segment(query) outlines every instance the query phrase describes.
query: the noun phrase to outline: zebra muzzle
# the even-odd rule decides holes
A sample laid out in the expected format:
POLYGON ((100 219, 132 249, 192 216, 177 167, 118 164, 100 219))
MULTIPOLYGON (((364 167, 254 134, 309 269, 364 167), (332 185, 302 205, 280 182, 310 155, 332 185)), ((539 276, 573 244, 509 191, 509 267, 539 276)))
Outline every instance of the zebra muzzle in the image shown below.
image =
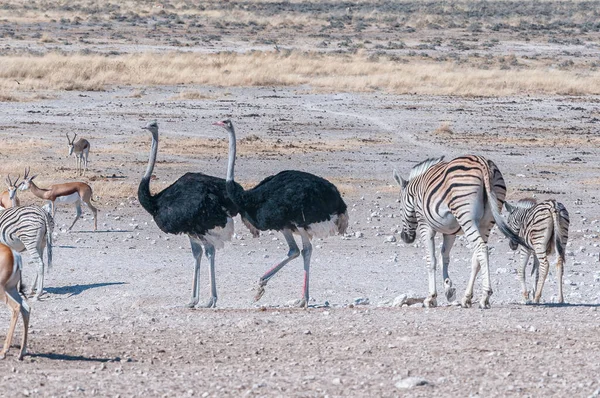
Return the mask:
POLYGON ((414 242, 416 235, 415 233, 407 233, 403 231, 402 233, 401 231, 401 238, 404 242, 409 244, 414 242))

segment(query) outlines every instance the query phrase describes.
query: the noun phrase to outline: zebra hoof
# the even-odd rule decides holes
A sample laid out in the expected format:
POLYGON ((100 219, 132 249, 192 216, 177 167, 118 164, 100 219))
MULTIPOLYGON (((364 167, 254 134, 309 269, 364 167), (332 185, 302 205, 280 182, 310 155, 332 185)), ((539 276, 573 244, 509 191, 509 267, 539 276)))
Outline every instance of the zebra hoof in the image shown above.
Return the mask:
POLYGON ((454 287, 450 287, 446 289, 445 293, 446 297, 449 302, 453 302, 456 298, 456 290, 454 287))
POLYGON ((428 308, 432 308, 437 306, 437 301, 435 297, 427 297, 423 302, 424 306, 428 308))
POLYGON ((491 307, 490 302, 489 304, 489 299, 486 297, 479 302, 479 308, 482 309, 490 309, 491 307))
POLYGON ((464 308, 470 308, 472 306, 472 302, 470 297, 463 297, 463 299, 461 301, 461 306, 464 308))

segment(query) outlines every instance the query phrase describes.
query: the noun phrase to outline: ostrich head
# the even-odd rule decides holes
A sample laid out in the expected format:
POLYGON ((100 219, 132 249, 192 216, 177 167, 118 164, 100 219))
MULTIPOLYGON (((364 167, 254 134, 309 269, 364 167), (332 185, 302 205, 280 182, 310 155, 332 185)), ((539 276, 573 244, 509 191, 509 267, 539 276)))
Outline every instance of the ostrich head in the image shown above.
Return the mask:
POLYGON ((224 128, 229 131, 232 131, 233 129, 233 125, 230 119, 228 119, 226 120, 220 121, 213 123, 213 125, 220 126, 224 128))
POLYGON ((142 129, 145 129, 151 132, 152 135, 155 140, 158 140, 158 125, 156 120, 152 120, 154 121, 150 121, 146 126, 142 127, 142 129))
POLYGON ((30 169, 31 168, 27 167, 24 174, 23 180, 20 184, 20 188, 18 188, 22 191, 24 191, 30 188, 30 184, 32 181, 37 175, 29 176, 30 169))
POLYGON ((409 190, 408 188, 410 181, 405 180, 397 174, 397 173, 394 169, 394 178, 401 188, 400 195, 400 207, 402 223, 401 239, 406 243, 414 243, 416 236, 416 231, 418 222, 414 205, 414 196, 409 194, 409 190))

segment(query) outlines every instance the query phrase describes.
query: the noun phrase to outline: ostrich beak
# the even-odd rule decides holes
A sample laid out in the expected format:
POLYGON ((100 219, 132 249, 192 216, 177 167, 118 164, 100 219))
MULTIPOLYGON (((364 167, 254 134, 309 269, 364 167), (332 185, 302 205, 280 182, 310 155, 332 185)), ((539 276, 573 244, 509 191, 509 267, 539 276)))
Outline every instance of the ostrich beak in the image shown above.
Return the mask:
POLYGON ((224 122, 220 121, 216 122, 214 122, 213 125, 217 126, 221 126, 223 127, 225 125, 224 122))

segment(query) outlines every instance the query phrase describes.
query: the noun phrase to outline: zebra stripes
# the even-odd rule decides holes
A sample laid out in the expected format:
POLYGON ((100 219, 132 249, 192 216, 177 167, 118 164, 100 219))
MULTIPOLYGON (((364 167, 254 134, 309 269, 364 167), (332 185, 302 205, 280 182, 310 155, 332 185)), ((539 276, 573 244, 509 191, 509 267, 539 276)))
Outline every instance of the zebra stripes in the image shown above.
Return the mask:
POLYGON ((54 222, 51 215, 38 206, 34 205, 13 207, 0 212, 0 242, 5 244, 17 252, 27 251, 30 256, 30 263, 38 263, 38 271, 32 285, 30 294, 36 291, 35 299, 39 298, 42 293, 43 287, 44 272, 43 251, 45 246, 47 250, 47 260, 49 268, 52 262, 52 233, 54 226, 54 222))
POLYGON ((472 258, 472 270, 466 291, 461 303, 465 307, 471 306, 475 278, 481 268, 483 279, 483 295, 479 303, 481 308, 489 308, 489 298, 492 293, 489 267, 487 243, 490 231, 494 224, 498 225, 503 234, 516 241, 527 246, 524 241, 507 226, 500 214, 506 193, 506 187, 501 173, 493 162, 482 157, 469 155, 456 158, 446 163, 442 158, 426 160, 413 167, 408 180, 404 180, 394 170, 394 178, 401 187, 400 202, 402 225, 401 237, 404 242, 411 243, 415 240, 417 231, 428 250, 428 266, 429 294, 423 303, 427 306, 435 306, 437 295, 435 274, 437 266, 435 252, 435 236, 438 232, 443 235, 442 256, 442 270, 446 298, 452 302, 455 297, 455 289, 448 274, 449 255, 457 234, 464 233, 467 239, 475 246, 472 258))
MULTIPOLYGON (((548 255, 557 252, 556 266, 558 287, 558 302, 563 304, 563 268, 565 260, 565 248, 568 240, 569 214, 563 204, 554 200, 547 200, 537 203, 534 198, 520 200, 514 205, 510 205, 507 201, 504 205, 509 212, 508 221, 509 226, 519 234, 529 245, 531 249, 521 247, 521 262, 518 272, 525 301, 529 302, 529 294, 526 284, 525 270, 531 254, 534 253, 534 262, 533 271, 536 271, 536 278, 534 296, 534 302, 539 303, 541 297, 543 286, 549 270, 548 255)), ((516 250, 520 244, 511 239, 510 246, 512 250, 516 250)))

